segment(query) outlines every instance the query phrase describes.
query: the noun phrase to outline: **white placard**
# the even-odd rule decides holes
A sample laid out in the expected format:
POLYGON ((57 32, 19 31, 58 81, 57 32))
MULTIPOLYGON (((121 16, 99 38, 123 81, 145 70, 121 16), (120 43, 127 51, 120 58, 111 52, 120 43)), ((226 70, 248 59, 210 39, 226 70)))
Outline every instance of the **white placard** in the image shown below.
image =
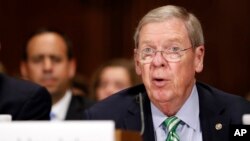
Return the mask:
POLYGON ((113 121, 88 121, 70 121, 54 122, 44 121, 40 122, 34 121, 30 121, 6 122, 0 123, 0 141, 115 141, 115 126, 113 121))
POLYGON ((0 114, 0 122, 11 122, 12 120, 12 116, 8 114, 0 114))

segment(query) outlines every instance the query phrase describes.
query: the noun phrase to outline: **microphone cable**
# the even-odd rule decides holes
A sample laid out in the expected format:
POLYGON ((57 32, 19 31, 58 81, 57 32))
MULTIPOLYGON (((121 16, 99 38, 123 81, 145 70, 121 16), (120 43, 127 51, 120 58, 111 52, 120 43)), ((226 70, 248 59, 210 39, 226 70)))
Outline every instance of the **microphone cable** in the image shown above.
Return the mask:
POLYGON ((143 103, 143 98, 141 93, 139 93, 139 102, 140 110, 141 124, 141 128, 140 135, 143 135, 145 128, 145 121, 144 116, 143 103))

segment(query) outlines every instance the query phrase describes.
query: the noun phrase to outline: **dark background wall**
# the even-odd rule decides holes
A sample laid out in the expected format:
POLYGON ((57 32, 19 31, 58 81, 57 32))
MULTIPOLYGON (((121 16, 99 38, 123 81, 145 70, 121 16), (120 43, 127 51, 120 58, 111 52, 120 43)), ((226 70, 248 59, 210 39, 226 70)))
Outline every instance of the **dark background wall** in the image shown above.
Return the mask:
POLYGON ((246 94, 250 89, 250 33, 250 0, 231 1, 225 0, 129 0, 40 0, 36 1, 30 0, 0 0, 0 40, 1 44, 0 59, 8 71, 9 75, 17 75, 19 72, 19 64, 21 56, 21 48, 24 44, 27 37, 30 33, 40 27, 48 26, 57 28, 67 33, 72 40, 74 45, 74 49, 78 62, 78 72, 84 74, 89 80, 93 71, 101 64, 110 59, 119 57, 132 58, 134 45, 132 38, 135 28, 140 18, 151 9, 160 6, 168 4, 174 4, 183 6, 194 13, 200 20, 203 26, 206 42, 206 46, 205 67, 203 72, 197 76, 199 80, 206 82, 223 90, 242 95, 246 94))

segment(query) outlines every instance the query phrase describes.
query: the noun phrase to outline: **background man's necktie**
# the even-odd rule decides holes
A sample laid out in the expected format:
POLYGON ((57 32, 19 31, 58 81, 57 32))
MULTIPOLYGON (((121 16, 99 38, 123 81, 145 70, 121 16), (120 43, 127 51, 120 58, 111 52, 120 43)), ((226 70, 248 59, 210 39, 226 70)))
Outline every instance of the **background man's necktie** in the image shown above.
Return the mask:
POLYGON ((166 141, 178 141, 180 140, 179 137, 176 132, 176 129, 179 124, 181 120, 174 116, 167 118, 163 123, 164 125, 168 130, 169 131, 166 141))

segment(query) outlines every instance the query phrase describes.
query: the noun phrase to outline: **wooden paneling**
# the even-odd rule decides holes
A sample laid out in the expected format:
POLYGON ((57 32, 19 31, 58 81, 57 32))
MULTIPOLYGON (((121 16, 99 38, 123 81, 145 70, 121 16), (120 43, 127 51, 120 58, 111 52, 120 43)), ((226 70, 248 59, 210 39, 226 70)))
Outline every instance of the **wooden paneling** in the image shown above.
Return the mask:
POLYGON ((78 72, 85 74, 88 80, 93 71, 101 64, 110 59, 120 57, 131 58, 133 55, 133 49, 134 45, 132 37, 136 26, 140 18, 149 10, 165 4, 175 4, 183 6, 194 13, 201 21, 203 26, 206 43, 206 51, 204 71, 198 75, 198 80, 206 82, 223 90, 242 95, 250 91, 250 54, 249 40, 250 36, 250 10, 250 2, 247 0, 234 1, 220 0, 192 0, 188 1, 184 0, 112 0, 43 0, 38 1, 26 0, 22 1, 14 0, 0 0, 0 40, 1 44, 0 59, 6 67, 10 74, 14 75, 19 73, 19 63, 21 55, 20 52, 23 45, 28 34, 37 28, 45 26, 55 27, 67 33, 73 41, 74 49, 78 62, 78 72))

